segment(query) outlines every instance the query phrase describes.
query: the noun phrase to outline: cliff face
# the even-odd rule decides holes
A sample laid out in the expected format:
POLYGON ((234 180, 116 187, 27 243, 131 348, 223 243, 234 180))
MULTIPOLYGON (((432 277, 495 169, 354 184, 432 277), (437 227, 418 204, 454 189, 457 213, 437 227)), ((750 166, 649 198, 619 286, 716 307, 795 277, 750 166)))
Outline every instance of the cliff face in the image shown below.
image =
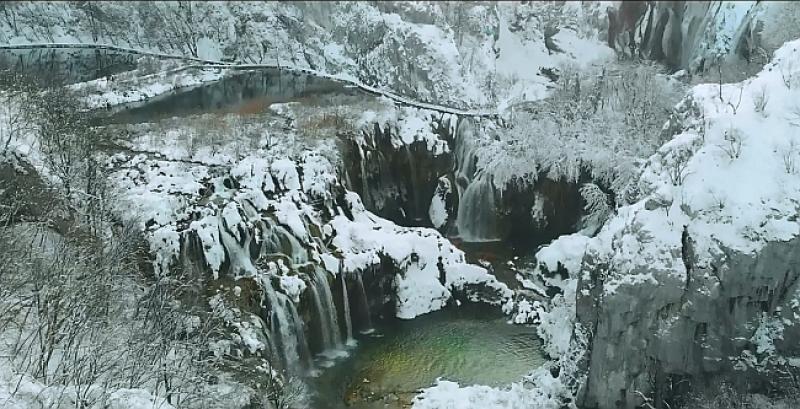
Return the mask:
POLYGON ((755 255, 732 251, 714 260, 710 265, 693 270, 688 283, 679 279, 665 279, 669 270, 638 269, 631 274, 659 276, 658 282, 649 280, 639 284, 619 287, 613 295, 605 296, 606 282, 603 275, 610 266, 586 258, 584 266, 595 270, 587 279, 582 279, 579 284, 579 294, 577 318, 594 332, 588 366, 588 380, 580 398, 586 407, 612 408, 620 404, 632 408, 642 403, 642 394, 651 394, 653 401, 673 403, 691 391, 699 392, 715 387, 719 381, 731 382, 743 391, 768 392, 788 387, 792 379, 775 376, 787 363, 776 357, 798 356, 796 341, 800 327, 793 306, 797 304, 800 254, 800 241, 796 238, 785 242, 769 242, 755 255), (773 336, 783 339, 772 346, 773 336))
MULTIPOLYGON (((799 154, 796 139, 799 128, 792 106, 800 98, 797 67, 799 42, 794 40, 778 50, 774 61, 755 77, 738 84, 697 86, 679 106, 675 119, 683 129, 648 160, 633 190, 639 193, 630 205, 622 206, 596 237, 578 240, 573 235, 558 240, 549 247, 549 255, 561 254, 560 262, 578 282, 576 306, 577 323, 592 334, 583 368, 588 377, 578 396, 585 408, 633 408, 647 401, 657 407, 672 406, 689 391, 702 392, 723 381, 735 383, 742 391, 760 392, 785 391, 792 374, 797 375, 798 337, 800 333, 800 272, 797 267, 800 260, 800 181, 797 177, 799 154), (576 242, 584 251, 573 251, 576 242)), ((548 253, 540 252, 541 263, 556 264, 545 257, 548 253)))
POLYGON ((719 62, 730 63, 738 59, 762 65, 771 57, 771 53, 786 41, 796 38, 800 31, 798 24, 800 18, 799 7, 790 3, 745 1, 737 2, 715 1, 661 1, 657 2, 626 2, 609 11, 609 44, 620 51, 630 53, 630 34, 635 42, 634 51, 643 57, 662 62, 675 70, 684 69, 696 72, 707 70, 719 62))

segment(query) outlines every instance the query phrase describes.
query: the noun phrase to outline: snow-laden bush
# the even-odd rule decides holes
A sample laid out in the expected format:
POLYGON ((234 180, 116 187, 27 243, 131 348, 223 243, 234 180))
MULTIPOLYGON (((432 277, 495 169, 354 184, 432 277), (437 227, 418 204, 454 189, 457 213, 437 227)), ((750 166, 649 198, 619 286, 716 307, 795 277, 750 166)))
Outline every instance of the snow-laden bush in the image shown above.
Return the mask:
POLYGON ((586 214, 584 221, 584 225, 592 227, 599 228, 612 212, 611 202, 607 194, 602 191, 600 187, 593 183, 585 183, 580 188, 580 193, 584 201, 584 210, 586 214))
POLYGON ((514 178, 530 184, 543 174, 552 179, 578 182, 582 176, 590 176, 592 180, 616 193, 620 191, 635 178, 639 163, 648 157, 671 136, 663 129, 680 97, 680 88, 674 81, 659 73, 658 67, 645 65, 634 66, 619 65, 597 72, 562 72, 558 89, 547 99, 519 109, 523 113, 517 114, 511 129, 498 131, 497 140, 488 142, 478 153, 478 167, 489 170, 493 175, 496 186, 503 186, 514 178))

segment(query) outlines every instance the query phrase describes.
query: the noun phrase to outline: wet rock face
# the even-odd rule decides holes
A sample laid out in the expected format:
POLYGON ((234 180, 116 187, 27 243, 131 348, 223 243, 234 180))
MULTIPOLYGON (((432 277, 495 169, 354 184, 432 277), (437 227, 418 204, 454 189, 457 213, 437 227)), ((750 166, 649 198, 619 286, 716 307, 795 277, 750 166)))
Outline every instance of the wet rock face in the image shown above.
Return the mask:
POLYGON ((604 279, 614 266, 586 254, 578 289, 577 320, 591 330, 590 359, 584 363, 588 377, 578 399, 583 408, 635 408, 642 404, 642 396, 651 396, 659 407, 673 406, 689 391, 701 392, 723 381, 731 382, 742 390, 765 393, 780 386, 769 357, 777 356, 791 357, 800 354, 800 346, 794 341, 800 333, 800 322, 797 318, 800 275, 800 239, 769 243, 757 254, 746 254, 730 251, 705 266, 692 266, 689 281, 669 276, 668 271, 649 271, 644 267, 633 273, 651 273, 658 281, 619 286, 614 292, 604 287, 604 279), (779 328, 760 340, 759 334, 772 328, 779 328))
MULTIPOLYGON (((542 176, 534 184, 511 182, 501 190, 490 182, 485 189, 479 189, 479 198, 464 195, 475 180, 459 180, 457 165, 470 159, 458 159, 457 155, 472 155, 457 145, 464 142, 454 135, 448 122, 431 124, 439 138, 447 142, 449 151, 435 155, 422 140, 398 148, 392 142, 394 127, 375 124, 361 144, 355 139, 348 139, 343 150, 343 163, 347 187, 360 195, 366 208, 380 216, 405 226, 439 227, 440 232, 464 235, 457 229, 472 221, 457 222, 457 218, 474 219, 483 226, 472 226, 476 232, 490 234, 492 239, 509 241, 515 246, 530 248, 549 241, 563 234, 574 232, 582 212, 582 201, 578 190, 579 184, 563 180, 555 181, 542 176), (434 226, 429 213, 431 201, 445 179, 452 188, 443 201, 448 215, 447 222, 440 226, 434 226), (460 201, 471 199, 479 200, 469 206, 460 206, 460 201), (484 203, 489 195, 494 203, 484 203), (468 208, 474 208, 474 212, 464 211, 468 208)), ((474 178, 474 170, 467 172, 474 178)))
POLYGON ((533 186, 522 186, 514 184, 507 186, 499 201, 500 225, 500 231, 503 237, 516 247, 525 248, 534 248, 540 244, 549 242, 561 235, 571 233, 575 231, 582 213, 582 201, 578 188, 578 184, 562 180, 556 181, 541 176, 533 186))
MULTIPOLYGON (((380 216, 405 226, 417 226, 432 227, 428 214, 429 206, 440 177, 451 171, 453 160, 451 152, 447 152, 436 155, 428 149, 425 141, 417 141, 399 148, 392 144, 392 133, 398 131, 388 126, 382 128, 376 123, 364 145, 360 145, 354 140, 347 141, 343 153, 344 167, 350 184, 348 188, 359 194, 366 208, 380 216)), ((442 139, 450 139, 449 135, 442 133, 442 139)))
POLYGON ((732 4, 728 2, 712 1, 661 1, 657 2, 625 1, 617 7, 608 9, 608 44, 619 52, 627 54, 635 53, 643 57, 662 62, 674 70, 685 69, 699 72, 716 63, 715 59, 729 55, 735 55, 743 57, 749 61, 753 52, 761 46, 759 35, 761 21, 756 21, 756 10, 766 6, 751 4, 732 4))

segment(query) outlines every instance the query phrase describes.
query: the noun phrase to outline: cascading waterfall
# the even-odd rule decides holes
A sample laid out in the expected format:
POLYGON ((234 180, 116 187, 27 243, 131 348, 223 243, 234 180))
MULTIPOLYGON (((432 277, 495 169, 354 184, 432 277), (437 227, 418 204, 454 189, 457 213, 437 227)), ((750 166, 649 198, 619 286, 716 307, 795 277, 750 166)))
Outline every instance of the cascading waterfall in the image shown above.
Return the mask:
POLYGON ((304 246, 289 232, 285 228, 281 226, 275 226, 275 230, 283 237, 289 242, 290 250, 290 257, 293 263, 298 264, 304 263, 308 261, 308 255, 306 250, 304 246))
POLYGON ((311 368, 312 364, 311 357, 311 353, 305 336, 304 323, 300 317, 294 303, 287 299, 286 308, 288 310, 294 325, 294 332, 297 340, 297 344, 299 351, 300 359, 306 368, 311 368))
POLYGON ((313 273, 311 289, 321 328, 321 335, 323 339, 323 346, 325 350, 340 348, 342 345, 342 341, 338 324, 337 314, 329 282, 327 278, 327 271, 321 268, 315 266, 312 270, 313 273))
POLYGON ((264 238, 262 252, 263 254, 284 253, 284 250, 289 250, 288 256, 293 264, 301 264, 308 261, 308 255, 304 246, 288 231, 283 226, 277 225, 269 225, 264 232, 264 238), (288 243, 288 249, 284 249, 284 245, 288 243))
POLYGON ((456 186, 459 198, 458 203, 456 225, 459 237, 466 241, 493 241, 498 239, 496 215, 495 190, 492 181, 491 175, 476 169, 476 154, 477 146, 473 121, 469 120, 459 121, 456 127, 456 186))
MULTIPOLYGON (((305 337, 304 324, 298 313, 294 302, 285 294, 275 290, 269 278, 264 276, 261 282, 270 309, 269 330, 269 346, 284 368, 291 373, 298 374, 305 368, 311 368, 311 354, 305 337)), ((284 247, 281 243, 289 243, 288 248, 290 255, 289 259, 294 263, 299 263, 307 261, 307 254, 304 247, 284 228, 280 226, 270 226, 264 233, 263 250, 275 254, 283 254, 284 247)), ((244 230, 241 242, 228 230, 236 226, 220 229, 221 241, 231 261, 232 265, 247 273, 254 274, 258 271, 253 264, 248 251, 251 239, 249 231, 244 230)))
POLYGON ((473 242, 498 240, 496 217, 495 193, 491 177, 481 172, 467 187, 459 201, 457 222, 458 234, 463 240, 473 242))
POLYGON ((341 282, 342 291, 342 295, 343 315, 345 320, 346 338, 346 342, 349 343, 353 340, 352 334, 353 335, 351 315, 350 311, 349 298, 345 277, 345 273, 341 267, 338 276, 341 282))
POLYGON ((319 288, 316 282, 312 282, 307 288, 311 293, 312 300, 314 304, 315 311, 318 318, 320 329, 319 333, 321 338, 322 348, 324 350, 331 349, 331 344, 330 333, 328 330, 329 325, 326 321, 326 316, 323 312, 325 308, 322 302, 322 297, 320 294, 319 288))
MULTIPOLYGON (((270 282, 266 281, 262 285, 265 289, 265 293, 271 309, 270 330, 270 335, 273 339, 278 351, 272 351, 279 355, 285 369, 293 373, 298 373, 301 371, 300 356, 298 349, 298 334, 296 331, 297 324, 290 310, 295 309, 290 299, 284 294, 275 291, 270 282)), ((296 317, 296 310, 294 314, 296 317)))
POLYGON ((368 332, 372 330, 373 326, 371 320, 371 313, 362 278, 360 273, 356 272, 355 274, 356 278, 356 282, 358 289, 359 303, 361 308, 360 309, 363 315, 362 320, 365 326, 362 332, 368 332))

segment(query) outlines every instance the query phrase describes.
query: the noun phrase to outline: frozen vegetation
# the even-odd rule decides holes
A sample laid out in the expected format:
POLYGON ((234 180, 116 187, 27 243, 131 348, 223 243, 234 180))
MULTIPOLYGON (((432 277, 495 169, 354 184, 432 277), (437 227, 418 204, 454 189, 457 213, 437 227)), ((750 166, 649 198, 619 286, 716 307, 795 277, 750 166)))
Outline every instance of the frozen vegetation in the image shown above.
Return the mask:
MULTIPOLYGON (((0 394, 0 408, 259 408, 263 409, 373 407, 432 409, 791 408, 800 397, 800 251, 800 8, 791 2, 270 2, 5 2, 0 9, 0 152, 0 394), (352 359, 379 336, 406 336, 385 329, 461 308, 466 303, 502 314, 510 327, 531 329, 512 347, 542 357, 513 383, 462 384, 447 373, 422 389, 402 390, 377 370, 361 377, 352 359), (343 373, 342 386, 322 384, 343 373), (79 45, 83 51, 57 54, 79 45)), ((402 352, 387 350, 377 368, 463 365, 461 334, 444 332, 415 345, 436 363, 407 363, 402 352)))

